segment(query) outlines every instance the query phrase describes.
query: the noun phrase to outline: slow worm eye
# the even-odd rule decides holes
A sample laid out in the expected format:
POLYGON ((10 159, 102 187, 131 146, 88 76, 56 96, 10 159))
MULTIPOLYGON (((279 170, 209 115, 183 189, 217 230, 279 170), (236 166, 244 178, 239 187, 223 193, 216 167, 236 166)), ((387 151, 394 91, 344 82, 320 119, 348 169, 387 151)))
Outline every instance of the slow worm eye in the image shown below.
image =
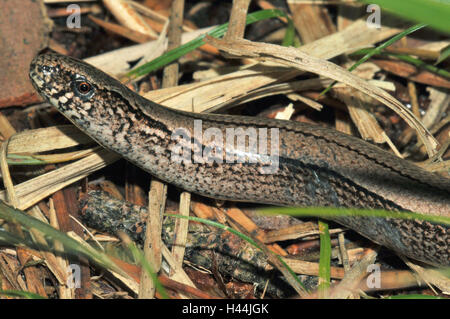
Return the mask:
POLYGON ((73 83, 73 90, 75 91, 76 95, 80 97, 82 100, 86 101, 92 97, 94 93, 94 87, 90 83, 83 79, 78 79, 80 80, 75 80, 73 83))
POLYGON ((82 81, 84 82, 79 82, 77 83, 77 87, 78 91, 82 94, 86 94, 90 92, 91 88, 91 86, 88 82, 82 81))

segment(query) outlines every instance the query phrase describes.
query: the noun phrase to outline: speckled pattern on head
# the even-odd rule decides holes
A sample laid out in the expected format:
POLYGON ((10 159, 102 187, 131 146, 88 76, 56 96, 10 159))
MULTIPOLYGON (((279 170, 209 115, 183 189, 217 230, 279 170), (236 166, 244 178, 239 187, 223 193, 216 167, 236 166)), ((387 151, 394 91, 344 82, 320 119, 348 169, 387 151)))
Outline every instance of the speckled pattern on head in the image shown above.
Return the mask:
MULTIPOLYGON (((212 114, 197 114, 170 109, 145 99, 101 71, 81 61, 68 57, 53 53, 38 55, 31 64, 30 75, 38 92, 47 99, 74 124, 105 147, 118 153, 131 162, 164 181, 191 192, 218 199, 288 206, 330 206, 410 211, 424 214, 450 217, 450 180, 426 171, 379 148, 360 139, 326 128, 298 122, 275 120, 261 118, 212 114), (271 174, 263 173, 265 163, 260 155, 247 153, 257 159, 256 163, 227 163, 224 156, 223 163, 194 161, 172 161, 171 153, 182 140, 173 136, 174 131, 182 127, 191 135, 186 146, 195 151, 204 150, 211 140, 194 136, 194 124, 195 120, 201 120, 203 133, 210 128, 226 134, 226 129, 247 129, 274 128, 278 130, 279 157, 278 170, 271 174)), ((450 265, 450 227, 423 221, 356 217, 340 217, 332 219, 353 229, 364 236, 399 253, 433 265, 450 265)), ((223 155, 236 152, 236 141, 230 144, 222 143, 223 155)), ((268 150, 275 140, 268 139, 268 150)))

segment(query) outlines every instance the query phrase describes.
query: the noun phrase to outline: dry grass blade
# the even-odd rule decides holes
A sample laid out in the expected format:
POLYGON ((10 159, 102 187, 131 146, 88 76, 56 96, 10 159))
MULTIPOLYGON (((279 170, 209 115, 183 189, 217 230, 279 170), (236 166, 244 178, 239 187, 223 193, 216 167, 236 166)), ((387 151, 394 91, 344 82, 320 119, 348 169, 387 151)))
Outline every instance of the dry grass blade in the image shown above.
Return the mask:
MULTIPOLYGON (((172 248, 172 254, 176 263, 177 263, 180 268, 182 266, 184 257, 186 244, 187 240, 188 226, 189 221, 185 219, 180 219, 178 223, 175 223, 175 232, 176 234, 173 247, 172 248)), ((189 216, 190 208, 190 202, 191 194, 188 192, 182 192, 180 196, 180 202, 179 206, 180 214, 185 216, 189 216)))
POLYGON ((154 40, 157 38, 151 36, 122 26, 102 20, 90 15, 88 18, 98 25, 111 32, 113 32, 121 36, 129 39, 132 41, 139 43, 145 43, 152 40, 154 40))
POLYGON ((130 29, 141 33, 146 34, 154 38, 157 38, 157 35, 144 20, 130 5, 127 1, 119 0, 103 0, 104 4, 121 24, 130 29))
MULTIPOLYGON (((304 81, 300 81, 298 86, 291 83, 282 83, 302 73, 300 70, 287 71, 285 67, 276 67, 272 65, 268 66, 264 65, 251 65, 230 73, 212 78, 198 83, 189 84, 174 88, 166 88, 148 92, 144 96, 149 99, 167 106, 188 111, 201 112, 212 112, 227 106, 246 102, 272 94, 281 94, 286 92, 270 92, 269 84, 275 85, 276 90, 282 87, 290 88, 286 93, 293 90, 314 89, 317 84, 315 79, 304 81)), ((384 27, 378 30, 367 28, 365 20, 358 20, 344 30, 302 46, 299 50, 308 54, 325 59, 329 59, 347 52, 354 51, 359 48, 369 46, 377 42, 399 33, 400 29, 384 27)), ((323 86, 328 85, 327 80, 318 80, 324 82, 323 86)))
POLYGON ((183 268, 173 257, 173 256, 167 246, 163 244, 162 247, 162 254, 167 262, 171 268, 171 279, 181 282, 187 285, 195 288, 195 286, 191 279, 189 277, 185 272, 183 268))
POLYGON ((194 112, 210 112, 218 109, 226 105, 229 106, 235 101, 241 98, 246 98, 250 92, 256 88, 262 87, 266 85, 269 78, 272 80, 280 77, 287 72, 284 68, 278 68, 260 66, 256 67, 248 68, 239 71, 230 73, 197 83, 189 84, 174 88, 166 88, 148 92, 144 96, 149 99, 167 106, 188 111, 194 110, 194 112))
POLYGON ((446 112, 450 105, 450 94, 446 90, 438 89, 430 87, 427 91, 429 91, 430 105, 422 119, 422 121, 427 128, 431 128, 431 127, 439 122, 439 118, 446 112))
POLYGON ((20 154, 29 153, 37 153, 73 147, 82 144, 94 143, 92 139, 72 125, 65 125, 61 126, 57 126, 46 128, 24 131, 16 134, 11 137, 8 147, 8 153, 20 154))
MULTIPOLYGON (((342 101, 346 104, 350 117, 357 128, 363 140, 370 140, 376 143, 382 143, 387 142, 390 147, 393 143, 378 123, 377 119, 375 117, 367 108, 366 104, 373 103, 373 99, 361 92, 354 92, 353 88, 345 87, 343 89, 339 89, 335 88, 332 92, 342 101)), ((366 62, 358 66, 360 67, 352 72, 354 74, 364 79, 369 80, 373 78, 376 72, 380 70, 374 63, 366 62)), ((400 154, 395 146, 392 148, 395 154, 400 154)), ((391 83, 394 88, 392 91, 395 91, 395 86, 391 83)))
MULTIPOLYGON (((295 273, 305 275, 318 276, 319 272, 319 263, 311 262, 289 258, 282 258, 286 263, 295 273)), ((340 279, 344 278, 344 269, 337 267, 330 267, 330 273, 332 278, 340 279)))
POLYGON ((95 147, 79 151, 63 153, 63 154, 38 155, 32 155, 33 158, 49 164, 62 163, 66 162, 80 159, 90 155, 101 149, 101 146, 97 146, 95 147))
POLYGON ((354 291, 358 287, 359 283, 363 278, 367 276, 367 267, 374 264, 376 259, 377 252, 372 250, 367 253, 367 254, 363 259, 353 266, 351 270, 345 274, 345 276, 338 286, 336 286, 330 296, 331 298, 336 299, 347 299, 354 291))
MULTIPOLYGON (((35 155, 36 158, 40 158, 52 162, 58 162, 83 158, 75 162, 17 185, 13 187, 9 182, 6 160, 3 166, 2 164, 3 177, 9 191, 9 196, 13 196, 14 202, 17 208, 22 209, 26 209, 46 197, 68 185, 113 162, 118 159, 118 156, 105 150, 101 150, 97 147, 80 151, 54 155, 35 155)), ((8 150, 8 154, 24 154, 45 152, 68 148, 80 145, 93 143, 93 140, 73 126, 64 125, 21 132, 13 135, 8 143, 4 143, 3 147, 8 150)), ((0 191, 0 199, 6 199, 6 191, 0 191)))
MULTIPOLYGON (((231 73, 219 76, 199 82, 181 85, 176 87, 164 88, 147 92, 144 95, 147 99, 171 108, 186 111, 192 111, 197 113, 204 112, 212 112, 266 97, 281 94, 289 94, 312 90, 318 90, 324 88, 330 84, 332 80, 321 78, 316 78, 305 80, 295 81, 284 83, 274 83, 265 85, 270 77, 272 80, 286 75, 286 68, 278 68, 261 65, 257 65, 231 73)), ((392 89, 392 84, 384 81, 371 80, 370 82, 385 89, 392 89)), ((318 103, 309 105, 315 109, 319 108, 318 103)), ((336 88, 343 87, 343 84, 336 84, 336 88)))
POLYGON ((294 48, 288 48, 270 44, 262 43, 257 43, 245 40, 236 40, 227 42, 213 38, 207 36, 206 41, 220 49, 239 57, 249 57, 273 62, 325 76, 344 83, 374 98, 389 107, 397 113, 411 126, 416 129, 427 150, 430 157, 435 154, 438 143, 432 135, 414 115, 414 114, 388 93, 381 89, 372 85, 333 63, 306 54, 294 48))
POLYGON ((445 294, 450 295, 450 278, 442 273, 435 269, 425 268, 411 261, 404 257, 402 257, 403 261, 428 285, 433 285, 437 287, 445 294))
MULTIPOLYGON (((319 234, 319 230, 317 224, 310 222, 306 222, 300 224, 278 229, 267 231, 263 241, 266 243, 271 243, 279 241, 291 240, 319 234)), ((341 228, 338 228, 330 230, 330 234, 339 233, 343 231, 341 228)))
POLYGON ((15 207, 18 207, 19 203, 19 199, 17 197, 16 190, 14 187, 12 179, 10 173, 6 158, 7 156, 7 151, 9 139, 1 144, 0 149, 0 168, 2 175, 4 185, 6 189, 5 194, 3 199, 10 203, 15 207))
POLYGON ((16 131, 7 118, 1 113, 0 114, 0 135, 4 138, 6 139, 10 137, 16 133, 16 131))
MULTIPOLYGON (((87 176, 93 172, 102 168, 112 163, 120 158, 117 154, 104 150, 100 150, 100 151, 82 159, 32 179, 17 185, 14 187, 15 193, 18 199, 18 204, 17 208, 22 210, 30 207, 48 196, 70 184, 87 176)), ((6 191, 0 191, 0 200, 6 200, 6 191)))

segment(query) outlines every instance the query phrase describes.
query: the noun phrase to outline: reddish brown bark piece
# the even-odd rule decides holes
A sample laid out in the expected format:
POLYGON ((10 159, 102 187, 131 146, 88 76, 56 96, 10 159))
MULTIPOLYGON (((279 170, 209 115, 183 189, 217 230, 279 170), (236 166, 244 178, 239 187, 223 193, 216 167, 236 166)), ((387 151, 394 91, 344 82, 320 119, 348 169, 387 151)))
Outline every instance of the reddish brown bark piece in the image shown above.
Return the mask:
POLYGON ((44 5, 42 1, 27 1, 25 6, 22 2, 6 0, 0 0, 0 57, 0 97, 0 108, 15 105, 25 105, 38 102, 42 100, 36 93, 29 79, 28 74, 29 65, 34 56, 43 48, 47 45, 49 32, 51 28, 51 21, 47 19, 44 5))

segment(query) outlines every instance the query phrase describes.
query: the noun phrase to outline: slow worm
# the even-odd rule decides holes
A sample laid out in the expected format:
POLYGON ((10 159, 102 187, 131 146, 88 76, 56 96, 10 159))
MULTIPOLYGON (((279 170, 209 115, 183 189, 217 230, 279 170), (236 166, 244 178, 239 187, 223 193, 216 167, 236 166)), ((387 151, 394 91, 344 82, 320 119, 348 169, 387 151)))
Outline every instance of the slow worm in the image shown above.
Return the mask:
MULTIPOLYGON (((79 60, 53 53, 38 55, 30 65, 30 76, 38 92, 52 104, 74 124, 104 147, 116 152, 131 162, 160 179, 187 191, 213 198, 285 206, 329 206, 409 211, 429 215, 450 217, 450 180, 424 170, 413 164, 360 139, 331 129, 297 122, 250 117, 213 114, 198 114, 173 110, 145 99, 101 71, 79 60)), ((425 221, 374 217, 352 217, 332 218, 377 243, 409 257, 436 266, 450 265, 450 235, 448 226, 425 221)))

